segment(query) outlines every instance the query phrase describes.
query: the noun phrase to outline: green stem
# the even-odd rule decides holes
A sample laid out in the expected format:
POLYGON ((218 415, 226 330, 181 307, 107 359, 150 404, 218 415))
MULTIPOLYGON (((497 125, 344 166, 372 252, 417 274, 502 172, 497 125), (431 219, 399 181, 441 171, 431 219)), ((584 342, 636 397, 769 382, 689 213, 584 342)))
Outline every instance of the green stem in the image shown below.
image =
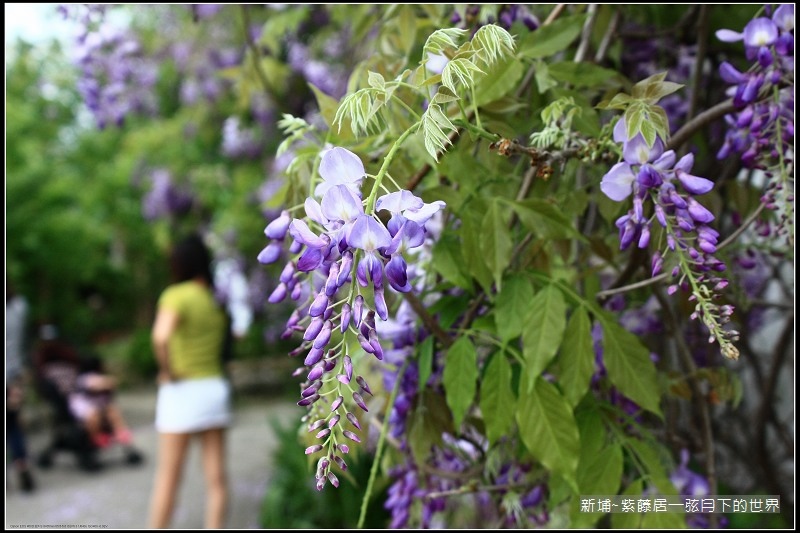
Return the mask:
POLYGON ((453 121, 453 125, 464 128, 468 130, 472 133, 487 140, 494 142, 500 140, 501 136, 497 134, 489 132, 481 127, 472 124, 467 121, 463 121, 459 119, 453 121))
POLYGON ((399 148, 410 134, 416 129, 420 122, 417 122, 409 128, 397 139, 384 159, 384 161, 378 173, 375 178, 375 183, 367 200, 365 212, 368 214, 372 213, 382 181, 388 170, 389 166, 393 160, 399 148))
POLYGON ((417 122, 421 121, 421 116, 414 110, 405 102, 403 100, 393 93, 392 92, 391 98, 401 104, 411 116, 413 116, 417 122))
MULTIPOLYGON (((402 379, 397 379, 394 386, 387 405, 374 459, 366 489, 361 506, 357 529, 363 529, 367 508, 373 488, 380 462, 380 456, 384 447, 389 426, 388 422, 389 416, 397 395, 402 379)), ((409 360, 407 360, 399 371, 398 376, 402 376, 404 373, 409 360)))

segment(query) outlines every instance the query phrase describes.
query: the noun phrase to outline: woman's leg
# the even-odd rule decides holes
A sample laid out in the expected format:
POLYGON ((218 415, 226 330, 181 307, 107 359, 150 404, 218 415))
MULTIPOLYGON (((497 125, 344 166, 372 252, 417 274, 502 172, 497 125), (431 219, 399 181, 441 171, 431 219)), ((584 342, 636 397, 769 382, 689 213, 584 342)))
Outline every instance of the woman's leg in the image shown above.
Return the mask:
POLYGON ((207 492, 206 517, 206 528, 213 529, 220 529, 224 527, 227 510, 228 498, 227 475, 225 461, 225 428, 219 428, 205 431, 201 433, 203 466, 206 480, 207 492))
POLYGON ((186 457, 191 434, 159 433, 159 450, 150 510, 150 528, 164 528, 169 526, 171 519, 186 457))

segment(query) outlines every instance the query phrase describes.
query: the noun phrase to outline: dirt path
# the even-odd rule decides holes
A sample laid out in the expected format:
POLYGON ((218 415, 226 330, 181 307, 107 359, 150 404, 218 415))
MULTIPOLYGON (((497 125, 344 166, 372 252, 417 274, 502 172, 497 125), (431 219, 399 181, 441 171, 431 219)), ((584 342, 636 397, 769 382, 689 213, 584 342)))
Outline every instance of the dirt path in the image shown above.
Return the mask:
MULTIPOLYGON (((138 529, 146 527, 150 494, 155 465, 157 436, 152 424, 155 401, 155 387, 145 387, 121 392, 119 396, 120 405, 132 428, 136 445, 145 455, 145 462, 137 467, 123 464, 121 449, 106 449, 101 457, 106 467, 101 472, 90 474, 78 470, 73 456, 64 452, 57 456, 55 464, 49 470, 33 467, 38 489, 30 494, 20 492, 14 472, 6 467, 6 529, 30 528, 87 529, 91 527, 115 529, 138 529)), ((298 422, 302 409, 288 399, 263 399, 249 396, 238 396, 235 405, 235 422, 228 435, 228 459, 231 499, 228 528, 259 528, 259 510, 270 476, 273 450, 277 444, 270 420, 274 418, 282 425, 298 422)), ((204 489, 198 442, 192 446, 187 462, 182 486, 174 516, 173 527, 194 529, 203 527, 204 489)), ((43 427, 30 434, 30 450, 35 455, 46 446, 49 433, 43 427)))

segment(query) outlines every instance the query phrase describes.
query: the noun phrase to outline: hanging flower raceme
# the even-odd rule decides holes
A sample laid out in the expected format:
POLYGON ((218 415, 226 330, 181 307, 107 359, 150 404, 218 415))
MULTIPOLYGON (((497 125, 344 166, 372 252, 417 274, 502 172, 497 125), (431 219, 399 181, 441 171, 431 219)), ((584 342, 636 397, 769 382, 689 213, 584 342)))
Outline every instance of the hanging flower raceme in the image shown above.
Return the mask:
POLYGON ((284 339, 302 332, 302 342, 290 355, 304 355, 303 365, 295 371, 295 375, 306 374, 298 404, 310 410, 304 418, 319 442, 306 448, 306 454, 324 453, 317 462, 316 487, 321 490, 328 481, 338 487, 338 479, 332 470, 334 463, 342 470, 348 468, 342 456, 350 451, 347 441, 362 442, 354 430, 362 429, 354 408, 369 411, 365 400, 372 392, 364 377, 355 372, 354 363, 364 352, 382 361, 384 354, 376 325, 376 316, 384 321, 390 318, 385 296, 386 286, 401 292, 411 290, 406 260, 408 252, 423 245, 426 233, 425 224, 437 212, 445 207, 444 202, 425 203, 409 191, 391 192, 377 198, 376 204, 365 209, 361 187, 367 172, 358 156, 343 148, 336 147, 323 152, 318 170, 321 181, 304 204, 306 218, 294 218, 285 210, 264 229, 270 242, 257 257, 262 264, 276 263, 282 253, 288 236, 291 241, 289 252, 293 255, 282 271, 279 284, 268 299, 273 304, 288 297, 299 303, 286 324, 284 339), (391 218, 386 226, 377 216, 377 211, 389 211, 391 218))
POLYGON ((728 62, 721 63, 720 70, 721 79, 732 85, 728 91, 738 111, 725 116, 728 128, 724 143, 717 155, 719 160, 738 153, 744 167, 764 170, 767 180, 766 190, 760 201, 769 209, 782 211, 776 234, 788 234, 789 243, 793 244, 793 178, 790 168, 794 147, 794 37, 794 5, 782 4, 769 17, 759 17, 748 22, 742 33, 720 29, 716 35, 721 40, 727 42, 743 41, 746 58, 754 62, 746 71, 741 72, 728 62))
POLYGON ((667 289, 672 295, 679 287, 692 292, 691 300, 698 302, 692 319, 701 318, 710 331, 710 342, 719 341, 724 356, 735 359, 739 351, 730 343, 739 337, 736 331, 723 329, 722 325, 730 321, 733 307, 713 304, 713 293, 724 288, 728 282, 716 274, 725 271, 725 264, 714 256, 719 235, 709 224, 715 216, 695 198, 711 191, 714 184, 708 179, 690 174, 694 161, 693 154, 687 154, 678 161, 674 150, 664 151, 663 141, 657 137, 653 145, 649 147, 641 133, 628 140, 624 118, 618 121, 614 129, 614 140, 623 144, 623 161, 614 165, 601 180, 601 191, 614 201, 622 201, 632 196, 632 208, 615 222, 619 229, 620 249, 626 249, 634 243, 640 248, 648 248, 651 241, 653 222, 657 221, 663 237, 652 257, 651 273, 654 277, 661 272, 667 256, 674 256, 677 262, 671 274, 677 281, 667 289))

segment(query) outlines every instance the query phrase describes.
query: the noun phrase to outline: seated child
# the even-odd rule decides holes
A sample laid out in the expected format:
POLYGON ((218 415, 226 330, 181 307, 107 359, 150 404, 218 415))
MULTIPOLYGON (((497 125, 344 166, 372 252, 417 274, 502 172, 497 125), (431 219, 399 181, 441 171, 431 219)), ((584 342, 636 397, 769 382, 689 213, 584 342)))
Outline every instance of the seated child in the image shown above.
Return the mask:
POLYGON ((82 359, 74 386, 69 395, 69 407, 74 417, 82 422, 90 437, 97 447, 102 448, 107 447, 115 441, 129 448, 132 453, 132 434, 119 408, 114 401, 114 392, 117 384, 115 378, 105 373, 101 359, 95 356, 87 356, 82 359))

